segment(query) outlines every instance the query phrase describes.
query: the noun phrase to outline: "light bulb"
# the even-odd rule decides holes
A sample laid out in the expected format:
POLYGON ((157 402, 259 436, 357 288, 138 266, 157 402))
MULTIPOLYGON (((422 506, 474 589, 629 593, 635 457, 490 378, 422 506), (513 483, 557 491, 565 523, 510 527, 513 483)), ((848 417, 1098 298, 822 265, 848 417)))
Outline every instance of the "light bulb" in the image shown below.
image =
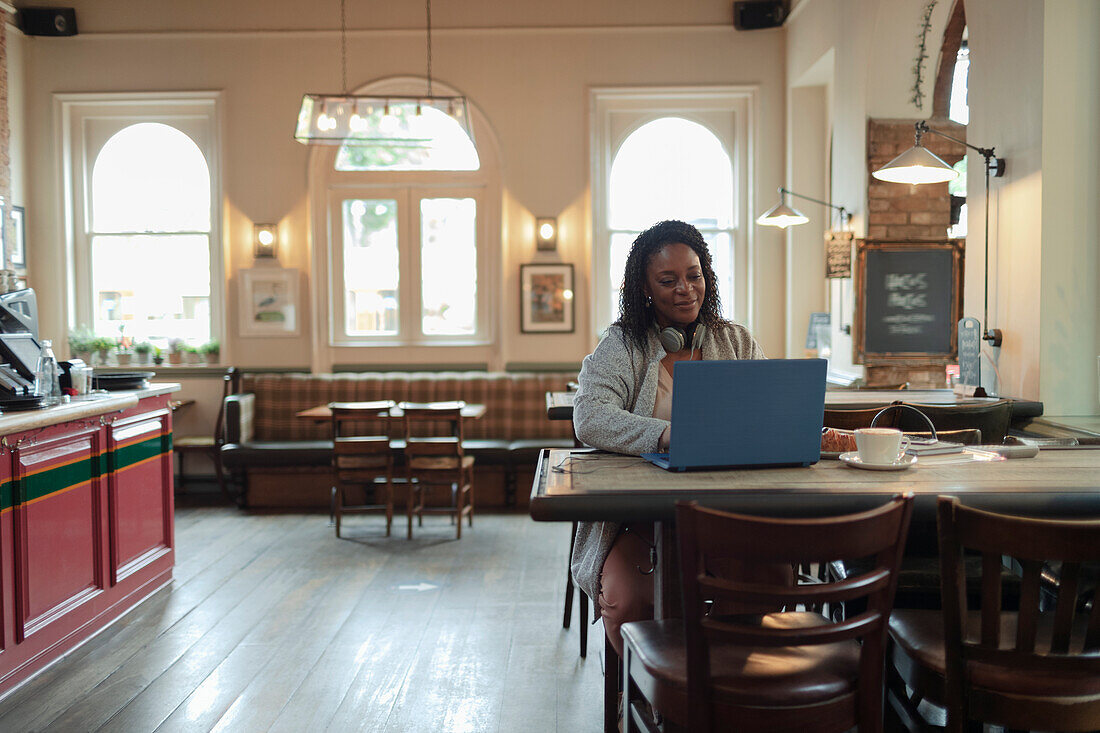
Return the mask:
POLYGON ((336 127, 336 121, 334 117, 325 113, 318 116, 316 125, 317 125, 318 130, 326 132, 334 130, 336 127))
POLYGON ((259 242, 266 247, 271 245, 274 241, 274 234, 271 230, 264 229, 259 232, 258 237, 259 242))
POLYGON ((366 118, 362 117, 358 114, 353 114, 349 120, 349 129, 353 132, 366 132, 368 125, 366 118))
POLYGON ((548 223, 543 223, 539 229, 539 235, 541 239, 545 240, 549 240, 553 237, 554 233, 554 228, 552 224, 548 223))
POLYGON ((396 131, 399 125, 397 117, 391 114, 387 113, 382 118, 379 125, 380 130, 385 133, 390 134, 396 131))

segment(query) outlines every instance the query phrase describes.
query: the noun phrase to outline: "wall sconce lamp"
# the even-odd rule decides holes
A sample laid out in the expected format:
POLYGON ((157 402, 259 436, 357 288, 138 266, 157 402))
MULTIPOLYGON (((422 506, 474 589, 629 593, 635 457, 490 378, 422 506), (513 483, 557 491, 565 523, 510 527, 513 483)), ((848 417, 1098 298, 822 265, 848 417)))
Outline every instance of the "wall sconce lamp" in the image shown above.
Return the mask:
POLYGON ((781 187, 777 189, 781 198, 779 203, 756 219, 757 225, 778 227, 782 229, 807 223, 810 219, 794 208, 786 205, 784 196, 789 195, 804 199, 838 211, 842 229, 846 228, 850 222, 852 215, 844 207, 799 194, 781 187))
POLYGON ((556 251, 558 233, 557 218, 549 217, 540 217, 536 219, 536 239, 537 251, 556 251))
POLYGON ((277 224, 254 224, 254 258, 274 258, 277 256, 276 251, 278 236, 277 224))
POLYGON ((985 206, 984 250, 985 254, 983 340, 990 342, 994 347, 1002 344, 1002 330, 988 328, 989 258, 989 197, 990 177, 1003 177, 1006 167, 1005 159, 995 156, 994 148, 978 147, 929 127, 922 119, 915 124, 915 145, 871 174, 877 179, 889 182, 916 184, 947 182, 957 177, 960 173, 920 144, 923 133, 931 133, 960 144, 981 154, 984 158, 985 206))

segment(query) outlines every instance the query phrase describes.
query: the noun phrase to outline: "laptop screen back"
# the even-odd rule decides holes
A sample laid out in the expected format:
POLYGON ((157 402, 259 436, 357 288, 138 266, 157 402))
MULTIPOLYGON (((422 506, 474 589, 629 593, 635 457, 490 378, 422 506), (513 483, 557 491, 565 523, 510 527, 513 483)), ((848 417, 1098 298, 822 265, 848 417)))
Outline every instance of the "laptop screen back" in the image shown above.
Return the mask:
POLYGON ((673 468, 785 465, 808 465, 819 461, 827 363, 824 359, 771 360, 681 361, 675 364, 671 422, 672 426, 669 465, 673 468))

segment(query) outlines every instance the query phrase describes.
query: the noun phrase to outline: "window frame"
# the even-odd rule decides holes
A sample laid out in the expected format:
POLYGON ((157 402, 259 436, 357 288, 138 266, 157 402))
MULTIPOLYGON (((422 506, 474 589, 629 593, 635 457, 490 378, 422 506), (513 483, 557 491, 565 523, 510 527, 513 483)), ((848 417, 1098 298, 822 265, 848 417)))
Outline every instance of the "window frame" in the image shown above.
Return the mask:
POLYGON ((422 333, 423 301, 421 256, 422 244, 419 201, 436 198, 474 198, 477 212, 475 230, 479 274, 488 269, 488 254, 485 240, 487 227, 481 212, 485 204, 483 187, 471 186, 461 181, 451 185, 428 185, 420 184, 388 185, 384 183, 329 187, 327 211, 329 246, 327 250, 329 278, 329 341, 335 347, 416 346, 463 346, 486 343, 485 325, 488 320, 489 295, 479 280, 476 306, 478 315, 474 333, 469 335, 429 335, 422 333), (398 334, 350 335, 343 330, 346 318, 343 278, 342 203, 348 199, 382 198, 395 200, 398 210, 398 259, 399 263, 398 334), (415 273, 414 283, 404 277, 407 273, 415 273))
POLYGON ((104 123, 113 124, 116 133, 134 124, 146 122, 162 123, 176 128, 191 138, 206 158, 210 179, 209 271, 210 275, 210 338, 225 344, 225 270, 223 262, 222 219, 222 108, 220 92, 132 93, 61 93, 53 95, 55 119, 59 120, 58 132, 63 196, 60 203, 66 251, 67 281, 64 291, 66 318, 70 329, 94 322, 95 309, 91 265, 91 183, 95 162, 103 146, 113 135, 94 128, 104 123))
POLYGON ((735 193, 730 263, 733 268, 734 297, 731 305, 734 319, 752 329, 753 324, 752 301, 752 252, 754 239, 750 213, 753 209, 752 179, 755 166, 755 121, 758 105, 757 86, 730 86, 595 88, 590 90, 592 169, 593 254, 591 276, 591 321, 594 333, 599 333, 618 316, 618 291, 609 286, 611 235, 623 230, 611 230, 609 218, 610 173, 613 161, 623 143, 633 132, 649 122, 665 117, 679 117, 702 125, 717 137, 730 157, 735 193), (724 119, 729 126, 727 132, 721 129, 724 119))
MULTIPOLYGON (((308 179, 312 252, 313 310, 311 370, 330 371, 342 365, 367 362, 403 365, 433 363, 500 365, 501 354, 495 343, 501 327, 500 288, 502 260, 501 233, 502 188, 499 147, 486 118, 471 100, 468 108, 481 168, 473 171, 339 171, 334 168, 339 146, 312 146, 309 156, 308 179), (337 192, 393 190, 403 188, 438 190, 443 197, 450 192, 476 192, 478 265, 478 323, 474 336, 437 336, 413 338, 373 337, 334 338, 342 324, 333 305, 337 283, 342 298, 342 279, 334 269, 334 250, 342 223, 333 216, 332 196, 337 192)), ((426 80, 415 77, 394 77, 370 83, 353 92, 364 95, 422 94, 426 80)), ((432 80, 438 94, 455 96, 460 92, 437 80, 432 80)))

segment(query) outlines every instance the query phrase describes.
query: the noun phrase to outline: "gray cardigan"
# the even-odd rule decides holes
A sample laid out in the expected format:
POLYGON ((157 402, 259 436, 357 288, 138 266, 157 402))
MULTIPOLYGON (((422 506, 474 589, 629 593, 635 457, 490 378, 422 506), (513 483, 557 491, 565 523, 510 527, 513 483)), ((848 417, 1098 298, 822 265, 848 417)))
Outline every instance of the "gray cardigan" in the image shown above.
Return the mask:
MULTIPOLYGON (((644 352, 638 349, 618 326, 612 325, 594 351, 584 359, 579 378, 579 389, 575 396, 573 419, 577 438, 587 445, 613 452, 637 455, 647 452, 656 452, 660 437, 669 422, 652 417, 656 398, 660 360, 666 356, 655 329, 650 335, 644 352)), ((602 565, 620 529, 620 524, 609 522, 581 522, 573 549, 571 570, 575 583, 593 599, 594 613, 599 617, 598 600, 602 565)), ((747 329, 736 323, 715 332, 708 330, 701 346, 702 358, 708 360, 765 359, 762 351, 747 329)))

